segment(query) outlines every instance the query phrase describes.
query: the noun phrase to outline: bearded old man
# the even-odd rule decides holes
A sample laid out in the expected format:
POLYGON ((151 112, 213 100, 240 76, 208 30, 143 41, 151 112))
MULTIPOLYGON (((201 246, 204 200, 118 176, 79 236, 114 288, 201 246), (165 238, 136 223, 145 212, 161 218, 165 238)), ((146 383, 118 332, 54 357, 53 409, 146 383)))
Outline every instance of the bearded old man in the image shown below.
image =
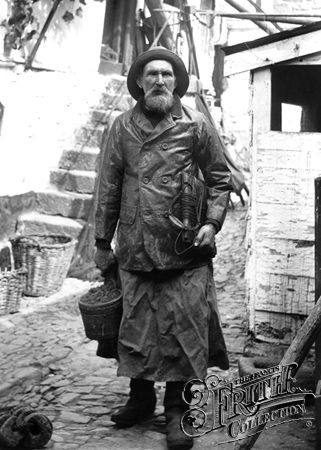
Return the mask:
POLYGON ((143 420, 153 413, 156 403, 154 381, 166 382, 164 402, 168 448, 172 450, 191 449, 194 441, 182 432, 180 425, 181 416, 188 408, 182 398, 183 384, 194 378, 204 378, 210 365, 228 369, 228 360, 217 309, 212 263, 215 252, 215 236, 221 229, 226 213, 231 188, 229 171, 214 130, 203 114, 182 105, 180 98, 187 92, 189 78, 183 62, 175 53, 159 46, 140 54, 130 68, 127 80, 128 91, 137 102, 134 108, 116 118, 111 129, 101 167, 98 204, 96 215, 96 265, 102 271, 107 270, 113 259, 113 252, 110 245, 115 232, 115 254, 118 264, 123 296, 123 313, 118 340, 118 376, 130 377, 130 392, 128 402, 110 417, 120 427, 128 427, 143 420), (187 211, 194 208, 194 219, 189 221, 188 213, 183 218, 180 203, 184 181, 190 190, 187 194, 187 211), (203 218, 199 224, 200 199, 194 196, 202 196, 203 191, 203 218), (204 182, 204 190, 194 189, 193 183, 200 184, 200 175, 204 182))

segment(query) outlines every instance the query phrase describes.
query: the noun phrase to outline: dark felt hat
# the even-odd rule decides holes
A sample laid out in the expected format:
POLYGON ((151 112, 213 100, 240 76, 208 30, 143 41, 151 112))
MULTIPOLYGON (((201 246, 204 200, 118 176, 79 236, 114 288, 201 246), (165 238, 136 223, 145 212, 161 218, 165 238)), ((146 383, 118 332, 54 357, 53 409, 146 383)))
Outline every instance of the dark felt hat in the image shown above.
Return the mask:
POLYGON ((143 95, 143 91, 137 84, 137 79, 141 73, 145 65, 152 60, 166 60, 172 64, 177 83, 177 86, 174 91, 182 98, 185 94, 189 85, 189 77, 182 59, 175 53, 163 47, 158 46, 146 51, 138 56, 130 68, 127 79, 127 86, 129 91, 133 98, 137 100, 143 95))

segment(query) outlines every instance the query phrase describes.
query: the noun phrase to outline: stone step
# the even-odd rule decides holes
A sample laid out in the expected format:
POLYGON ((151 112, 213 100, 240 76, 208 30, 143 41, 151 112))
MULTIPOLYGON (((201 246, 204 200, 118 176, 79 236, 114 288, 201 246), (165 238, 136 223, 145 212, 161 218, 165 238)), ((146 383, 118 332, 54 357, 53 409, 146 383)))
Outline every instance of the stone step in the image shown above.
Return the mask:
POLYGON ((127 89, 124 93, 124 91, 117 92, 115 93, 111 91, 104 92, 101 97, 99 102, 98 109, 114 109, 122 112, 127 111, 133 107, 136 101, 129 95, 127 89))
POLYGON ((92 171, 80 170, 70 170, 59 169, 50 171, 50 183, 54 186, 58 187, 59 190, 70 191, 74 192, 91 194, 94 192, 96 176, 96 172, 92 171))
POLYGON ((100 151, 100 147, 83 147, 78 150, 76 149, 69 150, 65 150, 62 155, 59 162, 59 168, 67 170, 81 170, 94 171, 98 166, 100 151))
POLYGON ((76 140, 78 144, 81 144, 87 147, 98 147, 100 148, 102 141, 103 134, 105 129, 105 125, 97 124, 89 124, 83 126, 76 130, 75 129, 74 135, 76 140))
POLYGON ((30 212, 32 213, 27 213, 20 216, 17 221, 17 232, 20 234, 33 235, 31 234, 42 235, 47 235, 54 234, 71 236, 77 239, 86 221, 78 220, 74 220, 66 217, 43 214, 36 212, 30 212))
POLYGON ((90 209, 91 208, 93 196, 90 194, 85 194, 73 193, 65 191, 60 191, 52 189, 41 192, 37 192, 36 197, 36 211, 43 214, 54 215, 59 215, 70 218, 86 220, 88 218, 90 209))
POLYGON ((93 124, 98 123, 99 123, 106 125, 109 130, 111 126, 115 119, 122 112, 119 110, 115 110, 103 108, 101 109, 97 108, 91 110, 91 120, 93 124))
POLYGON ((106 76, 105 81, 106 79, 105 90, 107 92, 118 93, 122 90, 123 90, 127 93, 128 93, 127 86, 127 78, 124 76, 114 75, 110 75, 112 76, 106 76))

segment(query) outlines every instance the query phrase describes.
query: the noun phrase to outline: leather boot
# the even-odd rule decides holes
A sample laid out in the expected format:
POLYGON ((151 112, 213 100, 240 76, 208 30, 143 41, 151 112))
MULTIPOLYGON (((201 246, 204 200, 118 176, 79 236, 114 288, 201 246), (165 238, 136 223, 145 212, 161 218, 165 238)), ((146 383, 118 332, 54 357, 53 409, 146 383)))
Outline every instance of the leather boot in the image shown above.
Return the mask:
POLYGON ((156 404, 156 395, 154 389, 154 382, 152 381, 141 379, 131 379, 130 384, 130 389, 129 398, 126 404, 114 412, 111 416, 111 420, 116 423, 118 427, 123 428, 129 427, 142 421, 147 418, 154 412, 156 404))
POLYGON ((164 400, 165 415, 166 421, 166 434, 168 450, 187 450, 193 448, 193 439, 184 433, 181 428, 181 418, 184 412, 188 410, 188 406, 184 401, 182 397, 184 382, 167 382, 164 400))

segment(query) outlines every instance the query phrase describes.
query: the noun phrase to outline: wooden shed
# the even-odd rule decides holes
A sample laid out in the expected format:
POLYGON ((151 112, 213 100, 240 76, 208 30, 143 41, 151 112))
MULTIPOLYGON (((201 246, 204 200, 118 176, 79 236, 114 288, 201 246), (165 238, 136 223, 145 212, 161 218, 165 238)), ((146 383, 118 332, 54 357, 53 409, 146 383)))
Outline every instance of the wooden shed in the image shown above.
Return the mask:
POLYGON ((314 179, 321 174, 321 21, 313 24, 285 31, 269 36, 225 48, 225 77, 250 70, 250 102, 251 128, 249 145, 251 156, 251 189, 247 236, 247 261, 246 272, 250 330, 263 341, 272 342, 276 340, 287 344, 291 341, 315 302, 314 259, 314 179))

